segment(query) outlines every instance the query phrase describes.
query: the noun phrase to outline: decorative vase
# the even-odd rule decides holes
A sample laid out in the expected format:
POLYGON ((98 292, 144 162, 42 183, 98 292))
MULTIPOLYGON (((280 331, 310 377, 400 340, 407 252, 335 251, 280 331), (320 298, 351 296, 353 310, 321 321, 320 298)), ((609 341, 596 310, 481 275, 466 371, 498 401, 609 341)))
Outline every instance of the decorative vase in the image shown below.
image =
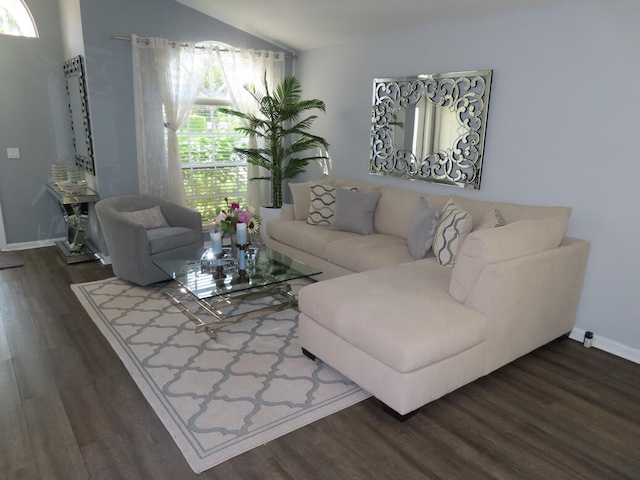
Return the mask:
POLYGON ((266 245, 268 236, 267 233, 267 225, 268 221, 275 219, 279 219, 281 215, 281 208, 274 208, 269 205, 263 205, 260 209, 261 224, 259 230, 260 236, 263 244, 266 245))

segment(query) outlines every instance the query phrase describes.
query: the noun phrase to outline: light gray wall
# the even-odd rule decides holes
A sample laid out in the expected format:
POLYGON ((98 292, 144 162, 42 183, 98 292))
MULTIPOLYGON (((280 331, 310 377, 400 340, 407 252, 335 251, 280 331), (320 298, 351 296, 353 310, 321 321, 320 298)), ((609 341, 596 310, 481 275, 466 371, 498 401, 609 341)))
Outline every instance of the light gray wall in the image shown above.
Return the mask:
MULTIPOLYGON (((274 50, 282 49, 219 21, 206 16, 173 0, 80 0, 88 81, 89 103, 91 114, 98 191, 101 198, 138 192, 138 175, 137 168, 131 50, 131 43, 112 39, 112 35, 129 36, 134 33, 139 36, 155 36, 169 39, 177 42, 214 40, 223 42, 235 47, 274 50)), ((102 251, 106 250, 94 215, 91 236, 102 251)))
POLYGON ((326 101, 328 113, 316 122, 314 132, 330 140, 335 175, 439 194, 459 194, 473 198, 545 205, 567 205, 574 208, 568 233, 593 242, 586 280, 576 325, 629 348, 640 349, 640 309, 637 302, 640 261, 640 229, 637 209, 640 198, 637 177, 640 155, 635 144, 638 134, 640 47, 640 3, 633 0, 586 0, 568 5, 524 13, 487 16, 479 20, 429 25, 400 34, 387 35, 335 47, 302 52, 295 68, 303 84, 305 97, 317 97, 326 101), (470 191, 386 177, 368 176, 368 155, 372 78, 481 69, 494 70, 481 191, 470 191))
POLYGON ((50 163, 71 161, 72 152, 64 78, 62 68, 63 60, 62 41, 57 2, 49 0, 26 0, 38 28, 40 38, 28 38, 0 35, 0 113, 0 200, 4 221, 4 228, 8 245, 42 241, 64 235, 65 227, 53 198, 45 191, 45 183, 51 176, 50 163), (16 147, 20 149, 21 159, 7 159, 7 147, 16 147))
MULTIPOLYGON (((159 36, 180 42, 189 41, 218 40, 237 47, 276 50, 282 49, 171 0, 26 0, 40 31, 39 40, 0 35, 0 86, 3 92, 0 96, 0 202, 4 219, 4 229, 9 246, 38 243, 65 236, 66 229, 54 199, 46 193, 44 185, 51 175, 50 166, 51 162, 66 162, 73 165, 73 151, 64 78, 62 68, 64 61, 78 54, 84 54, 86 69, 97 178, 88 178, 103 198, 138 191, 131 57, 131 43, 124 41, 112 40, 113 35, 159 36), (17 160, 6 159, 6 147, 20 147, 22 159, 17 160)), ((105 250, 97 220, 90 210, 90 237, 100 250, 105 250)))

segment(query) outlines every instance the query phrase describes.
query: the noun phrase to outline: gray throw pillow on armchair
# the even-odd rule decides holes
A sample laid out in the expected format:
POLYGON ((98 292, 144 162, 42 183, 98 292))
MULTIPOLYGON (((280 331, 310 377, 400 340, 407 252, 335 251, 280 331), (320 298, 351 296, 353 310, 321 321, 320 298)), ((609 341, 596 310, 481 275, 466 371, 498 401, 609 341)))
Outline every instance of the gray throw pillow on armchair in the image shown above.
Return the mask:
POLYGON ((338 188, 335 193, 336 197, 335 206, 335 213, 330 228, 331 230, 335 230, 351 232, 366 235, 374 233, 373 222, 375 210, 380 196, 380 192, 366 193, 348 190, 343 188, 338 188))
POLYGON ((438 214, 428 203, 422 196, 418 201, 418 207, 410 223, 408 232, 407 241, 410 253, 414 260, 418 260, 424 258, 432 246, 434 237, 438 223, 438 214))

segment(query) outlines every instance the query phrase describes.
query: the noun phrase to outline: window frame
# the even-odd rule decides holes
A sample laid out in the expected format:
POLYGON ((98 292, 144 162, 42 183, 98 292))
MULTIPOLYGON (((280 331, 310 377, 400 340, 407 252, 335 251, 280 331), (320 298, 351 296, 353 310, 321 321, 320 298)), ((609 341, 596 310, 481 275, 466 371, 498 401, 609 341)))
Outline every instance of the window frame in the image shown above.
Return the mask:
POLYGON ((23 0, 0 0, 0 8, 7 12, 8 17, 14 21, 18 30, 10 31, 0 31, 0 35, 6 35, 23 37, 28 38, 39 38, 38 29, 32 14, 25 1, 23 0))

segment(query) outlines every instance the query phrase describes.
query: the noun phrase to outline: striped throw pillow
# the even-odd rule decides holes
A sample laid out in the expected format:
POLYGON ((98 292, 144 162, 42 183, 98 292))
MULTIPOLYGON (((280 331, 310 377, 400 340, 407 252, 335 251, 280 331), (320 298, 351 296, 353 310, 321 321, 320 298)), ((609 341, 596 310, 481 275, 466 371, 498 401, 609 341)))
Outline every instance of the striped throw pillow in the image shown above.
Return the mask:
POLYGON ((466 237, 473 227, 472 219, 470 214, 456 205, 452 199, 449 199, 440 216, 438 224, 434 238, 433 249, 436 259, 440 265, 453 267, 455 263, 456 257, 466 237))

